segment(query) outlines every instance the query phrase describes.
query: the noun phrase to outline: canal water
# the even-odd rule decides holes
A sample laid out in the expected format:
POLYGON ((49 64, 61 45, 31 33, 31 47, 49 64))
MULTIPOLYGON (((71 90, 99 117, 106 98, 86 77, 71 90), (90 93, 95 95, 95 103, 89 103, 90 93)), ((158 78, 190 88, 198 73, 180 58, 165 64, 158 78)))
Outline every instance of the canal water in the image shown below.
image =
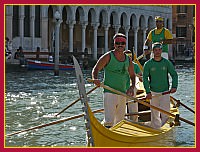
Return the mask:
MULTIPOLYGON (((53 117, 59 112, 68 105, 79 98, 75 75, 75 71, 60 71, 59 76, 54 76, 54 71, 30 71, 19 69, 6 71, 6 78, 5 83, 6 87, 5 102, 5 134, 6 134, 55 121, 67 117, 73 116, 82 113, 82 105, 80 101, 69 108, 58 117, 53 117)), ((83 117, 39 129, 11 136, 5 138, 5 146, 8 147, 69 147, 67 146, 84 147, 86 144, 85 137, 86 137, 83 117)), ((177 93, 173 94, 173 96, 189 107, 195 110, 195 73, 194 64, 186 64, 175 65, 179 76, 179 85, 177 93)), ((185 122, 181 122, 181 126, 175 127, 174 136, 170 141, 173 147, 195 147, 195 128, 185 122)), ((102 95, 103 88, 98 88, 88 95, 92 109, 93 110, 102 108, 103 104, 102 100, 103 94, 102 95)), ((190 121, 194 122, 194 114, 180 105, 180 116, 190 121)), ((91 77, 91 70, 84 70, 84 78, 91 77)), ((94 86, 93 84, 85 82, 87 91, 91 90, 94 86)), ((103 119, 102 114, 95 114, 100 121, 103 119)), ((103 71, 100 75, 102 80, 103 71)))

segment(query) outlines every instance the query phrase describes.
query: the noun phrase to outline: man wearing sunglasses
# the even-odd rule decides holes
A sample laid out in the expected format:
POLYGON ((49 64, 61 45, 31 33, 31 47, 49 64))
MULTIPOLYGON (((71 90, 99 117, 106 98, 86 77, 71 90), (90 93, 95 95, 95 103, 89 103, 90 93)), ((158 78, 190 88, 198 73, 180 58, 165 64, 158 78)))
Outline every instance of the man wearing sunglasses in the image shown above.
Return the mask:
MULTIPOLYGON (((162 17, 158 16, 155 17, 156 24, 156 28, 155 28, 149 32, 149 33, 145 42, 144 43, 144 50, 145 55, 150 54, 151 51, 149 51, 151 47, 152 43, 154 43, 158 42, 162 44, 162 57, 166 58, 167 60, 168 58, 168 44, 172 44, 173 42, 173 37, 169 30, 168 29, 163 27, 164 25, 164 19, 162 17)), ((153 53, 152 52, 151 57, 153 57, 153 53)))
MULTIPOLYGON (((92 78, 95 85, 100 86, 100 81, 98 78, 98 74, 103 68, 104 70, 104 84, 116 90, 118 90, 131 96, 134 96, 135 78, 134 68, 131 59, 126 55, 124 53, 125 48, 126 44, 126 37, 124 34, 118 33, 116 34, 115 34, 113 38, 114 42, 114 50, 112 50, 108 52, 101 56, 99 60, 97 62, 92 71, 92 78), (129 87, 127 91, 127 80, 128 80, 132 79, 130 87, 129 87)), ((117 94, 106 89, 104 89, 104 120, 103 122, 104 126, 108 128, 111 127, 119 122, 124 119, 124 117, 126 109, 126 97, 117 94)))

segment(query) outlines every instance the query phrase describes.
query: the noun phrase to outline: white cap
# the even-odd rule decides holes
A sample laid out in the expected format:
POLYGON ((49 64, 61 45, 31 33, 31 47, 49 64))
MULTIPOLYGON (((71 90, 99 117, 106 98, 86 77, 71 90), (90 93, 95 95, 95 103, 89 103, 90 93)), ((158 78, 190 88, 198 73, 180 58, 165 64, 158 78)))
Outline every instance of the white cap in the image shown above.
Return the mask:
POLYGON ((148 46, 144 45, 143 48, 143 50, 148 50, 148 46))

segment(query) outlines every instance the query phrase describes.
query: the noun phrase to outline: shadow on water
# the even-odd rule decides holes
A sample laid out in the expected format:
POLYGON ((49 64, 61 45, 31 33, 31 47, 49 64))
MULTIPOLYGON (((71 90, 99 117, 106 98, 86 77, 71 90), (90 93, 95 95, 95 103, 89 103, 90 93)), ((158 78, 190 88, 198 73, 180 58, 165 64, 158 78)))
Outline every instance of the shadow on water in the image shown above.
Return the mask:
MULTIPOLYGON (((74 71, 67 72, 65 71, 60 71, 58 76, 55 77, 53 71, 31 71, 23 70, 19 71, 17 70, 13 71, 6 71, 6 81, 5 83, 6 87, 5 106, 6 134, 36 126, 60 119, 61 118, 68 117, 82 113, 81 102, 78 102, 61 114, 59 118, 55 118, 54 115, 61 111, 65 107, 72 102, 79 98, 75 75, 74 71)), ((85 128, 83 118, 79 118, 77 119, 31 131, 8 137, 5 138, 5 147, 49 147, 56 146, 60 147, 67 146, 78 146, 82 147, 86 145, 85 138, 85 128)), ((178 98, 189 107, 194 108, 195 104, 194 99, 194 65, 176 65, 176 68, 179 75, 179 85, 178 92, 172 96, 178 98)), ((183 147, 188 146, 190 147, 195 145, 194 136, 194 127, 182 122, 182 126, 175 128, 173 135, 173 139, 168 137, 167 141, 172 146, 183 147)), ((102 108, 103 104, 102 100, 103 96, 103 88, 98 88, 89 95, 90 103, 92 110, 102 108)), ((191 121, 194 121, 194 115, 189 112, 182 107, 180 107, 181 116, 191 121)), ((86 82, 86 90, 88 91, 92 89, 95 85, 86 82)), ((91 70, 83 71, 85 78, 91 77, 91 70)), ((103 116, 97 113, 98 120, 102 120, 103 116)), ((100 75, 102 81, 103 72, 100 75)))

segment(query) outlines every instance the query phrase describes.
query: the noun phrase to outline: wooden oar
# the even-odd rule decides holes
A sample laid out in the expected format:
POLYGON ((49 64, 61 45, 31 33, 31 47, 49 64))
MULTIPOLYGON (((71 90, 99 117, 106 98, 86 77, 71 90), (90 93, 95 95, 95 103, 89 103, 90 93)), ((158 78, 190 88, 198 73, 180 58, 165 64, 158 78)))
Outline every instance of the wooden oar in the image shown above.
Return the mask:
POLYGON ((181 101, 174 98, 175 97, 170 96, 171 99, 177 102, 177 104, 180 104, 181 105, 190 111, 194 113, 196 112, 181 102, 179 102, 181 101))
POLYGON ((136 55, 133 49, 134 55, 134 62, 137 63, 141 71, 143 72, 143 67, 139 61, 140 59, 144 57, 144 54, 140 55, 137 59, 136 56, 136 55))
MULTIPOLYGON (((132 100, 137 101, 139 103, 154 109, 159 111, 167 115, 171 116, 175 118, 177 116, 173 114, 171 114, 171 113, 159 108, 149 104, 145 102, 131 96, 129 96, 126 94, 112 88, 103 84, 100 85, 100 86, 106 89, 118 94, 128 98, 132 100)), ((181 117, 179 117, 179 119, 191 125, 195 126, 195 123, 192 122, 181 117)), ((90 79, 87 80, 90 82, 92 82, 92 80, 90 79)))
MULTIPOLYGON (((55 121, 45 124, 39 125, 40 126, 35 126, 30 128, 15 132, 8 134, 5 136, 10 136, 25 132, 33 130, 38 129, 52 125, 60 123, 71 120, 82 117, 86 114, 83 113, 83 114, 76 115, 71 117, 65 118, 55 121)), ((96 113, 101 112, 105 109, 96 109, 98 110, 94 110, 93 113, 96 113)))
POLYGON ((137 60, 139 60, 143 58, 145 54, 144 53, 138 57, 137 56, 137 60))
MULTIPOLYGON (((163 95, 170 94, 172 92, 169 91, 168 91, 155 95, 153 95, 152 98, 154 98, 159 97, 163 95)), ((144 98, 139 98, 139 100, 144 101, 146 100, 146 97, 142 97, 144 98)))
POLYGON ((145 111, 143 111, 130 113, 126 113, 125 116, 139 115, 146 115, 151 113, 151 111, 149 110, 145 111))
MULTIPOLYGON (((78 98, 78 99, 71 103, 67 106, 61 111, 55 115, 55 117, 59 115, 69 108, 70 107, 76 103, 80 100, 82 99, 80 98, 78 98)), ((96 86, 88 92, 86 93, 87 95, 91 93, 93 91, 99 87, 97 86, 96 86)))

